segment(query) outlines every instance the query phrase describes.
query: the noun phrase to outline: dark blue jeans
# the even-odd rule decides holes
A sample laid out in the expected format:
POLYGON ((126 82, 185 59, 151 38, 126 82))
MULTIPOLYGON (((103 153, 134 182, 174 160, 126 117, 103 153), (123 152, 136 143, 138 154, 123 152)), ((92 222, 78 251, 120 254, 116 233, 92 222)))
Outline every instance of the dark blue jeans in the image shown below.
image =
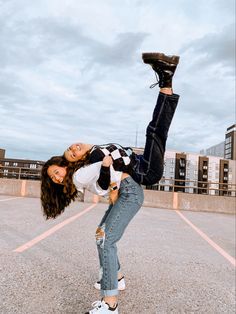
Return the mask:
POLYGON ((156 106, 155 106, 152 119, 149 124, 146 131, 146 142, 143 155, 135 155, 136 161, 132 175, 133 179, 138 183, 144 185, 151 185, 157 183, 161 178, 163 174, 164 164, 164 157, 166 142, 168 135, 169 128, 177 106, 179 98, 179 95, 175 94, 171 95, 167 95, 162 93, 159 93, 157 100, 156 106))

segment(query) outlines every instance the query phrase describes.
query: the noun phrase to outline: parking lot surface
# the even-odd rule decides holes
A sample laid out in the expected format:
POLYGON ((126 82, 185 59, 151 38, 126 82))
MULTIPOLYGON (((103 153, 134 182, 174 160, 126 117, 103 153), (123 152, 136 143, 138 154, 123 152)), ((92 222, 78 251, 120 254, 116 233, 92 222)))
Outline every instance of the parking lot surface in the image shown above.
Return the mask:
MULTIPOLYGON (((171 210, 143 207, 129 225, 123 237, 118 244, 118 249, 122 270, 125 276, 127 288, 119 294, 119 314, 192 313, 225 313, 230 314, 235 312, 235 216, 222 214, 171 210)), ((40 200, 36 198, 23 198, 0 195, 0 314, 43 314, 47 313, 66 314, 82 314, 91 308, 91 303, 99 299, 99 292, 92 287, 98 276, 98 261, 94 235, 97 226, 106 209, 106 204, 90 204, 75 202, 57 219, 45 221, 41 211, 40 200)))

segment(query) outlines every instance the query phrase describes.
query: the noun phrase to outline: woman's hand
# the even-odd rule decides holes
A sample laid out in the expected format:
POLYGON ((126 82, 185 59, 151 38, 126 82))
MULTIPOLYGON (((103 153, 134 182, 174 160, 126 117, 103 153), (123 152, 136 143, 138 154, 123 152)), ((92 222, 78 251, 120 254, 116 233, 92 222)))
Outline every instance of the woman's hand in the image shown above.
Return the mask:
POLYGON ((110 191, 109 196, 109 203, 114 205, 118 198, 119 194, 118 195, 119 191, 118 189, 116 190, 114 190, 110 191))
POLYGON ((111 156, 107 155, 109 156, 106 156, 104 157, 102 162, 102 166, 107 167, 108 167, 113 164, 113 160, 111 156))

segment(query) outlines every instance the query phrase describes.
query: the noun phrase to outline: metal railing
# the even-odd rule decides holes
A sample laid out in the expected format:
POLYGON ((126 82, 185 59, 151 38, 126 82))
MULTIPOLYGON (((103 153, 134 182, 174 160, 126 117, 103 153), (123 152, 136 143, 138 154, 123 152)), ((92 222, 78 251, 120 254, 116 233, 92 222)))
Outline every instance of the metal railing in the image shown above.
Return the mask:
POLYGON ((24 167, 6 166, 0 166, 0 178, 15 179, 23 179, 40 180, 41 176, 41 168, 32 168, 24 167))
POLYGON ((194 194, 204 194, 218 196, 229 196, 236 197, 236 184, 230 183, 221 182, 205 181, 189 180, 185 180, 170 178, 162 178, 159 183, 151 186, 146 186, 147 189, 163 191, 172 192, 180 192, 194 194))
MULTIPOLYGON (((232 196, 235 197, 236 195, 236 184, 231 183, 217 182, 208 181, 186 180, 177 179, 171 178, 167 178, 163 177, 159 182, 160 183, 150 186, 146 186, 147 189, 163 191, 170 192, 181 192, 193 194, 200 194, 232 196)), ((5 166, 0 166, 0 178, 13 179, 18 179, 41 180, 41 168, 36 169, 30 168, 21 167, 5 166)))

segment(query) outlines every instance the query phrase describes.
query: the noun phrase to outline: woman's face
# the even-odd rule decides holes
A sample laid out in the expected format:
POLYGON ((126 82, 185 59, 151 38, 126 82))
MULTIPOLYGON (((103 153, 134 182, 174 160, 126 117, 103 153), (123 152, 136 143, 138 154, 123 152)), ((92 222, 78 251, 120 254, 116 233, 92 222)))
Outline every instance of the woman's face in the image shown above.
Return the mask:
POLYGON ((90 144, 80 143, 77 143, 73 144, 69 147, 67 149, 64 153, 64 157, 70 162, 74 162, 79 160, 85 155, 88 150, 88 145, 90 144))
POLYGON ((52 165, 48 167, 47 173, 48 175, 54 183, 63 185, 63 182, 67 172, 67 167, 63 167, 55 165, 52 165))

